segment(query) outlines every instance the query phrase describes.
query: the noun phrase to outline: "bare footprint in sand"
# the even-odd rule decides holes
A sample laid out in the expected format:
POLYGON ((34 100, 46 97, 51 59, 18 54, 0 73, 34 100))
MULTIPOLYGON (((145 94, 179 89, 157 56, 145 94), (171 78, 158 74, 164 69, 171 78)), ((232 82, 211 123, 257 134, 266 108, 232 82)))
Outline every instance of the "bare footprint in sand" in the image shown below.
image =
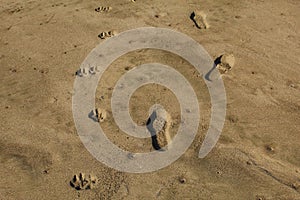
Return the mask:
POLYGON ((81 173, 78 174, 80 175, 74 175, 73 179, 70 181, 70 185, 77 190, 82 190, 93 189, 96 185, 98 182, 98 180, 96 176, 90 175, 86 176, 85 174, 81 173))
POLYGON ((116 31, 106 31, 108 32, 103 32, 98 35, 99 38, 104 39, 115 36, 117 33, 116 31))
POLYGON ((169 131, 170 127, 170 117, 168 116, 166 121, 164 121, 162 129, 156 134, 157 138, 157 142, 160 147, 164 147, 170 144, 171 140, 169 131))
POLYGON ((195 11, 191 13, 190 18, 195 24, 195 26, 199 29, 208 29, 209 27, 209 25, 206 19, 206 14, 202 11, 195 11))
POLYGON ((215 61, 216 66, 220 73, 223 74, 224 74, 231 70, 235 63, 235 58, 233 54, 230 54, 226 53, 218 57, 215 61))
POLYGON ((95 11, 98 12, 108 12, 113 8, 111 7, 105 7, 102 6, 95 8, 95 11))
POLYGON ((171 118, 169 114, 162 108, 158 108, 153 110, 147 122, 147 128, 151 134, 152 138, 152 144, 154 148, 154 149, 159 150, 164 149, 162 148, 170 144, 171 140, 170 134, 169 131, 171 123, 171 118))

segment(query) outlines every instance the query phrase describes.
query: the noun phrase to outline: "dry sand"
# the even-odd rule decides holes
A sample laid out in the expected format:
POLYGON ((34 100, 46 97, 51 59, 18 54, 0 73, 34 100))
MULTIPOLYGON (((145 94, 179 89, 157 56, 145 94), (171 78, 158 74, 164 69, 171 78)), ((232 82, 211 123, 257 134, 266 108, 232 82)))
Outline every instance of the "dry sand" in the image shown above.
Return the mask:
MULTIPOLYGON (((151 199, 300 199, 300 32, 300 0, 248 0, 222 0, 208 1, 184 0, 144 1, 140 0, 74 1, 69 0, 63 1, 0 0, 0 63, 1 67, 0 90, 0 128, 1 132, 0 149, 1 176, 0 199, 151 199), (219 143, 205 159, 196 159, 199 149, 207 130, 210 113, 210 99, 204 82, 190 64, 178 57, 166 52, 151 50, 137 51, 124 56, 115 61, 104 74, 97 90, 97 107, 107 110, 107 118, 101 125, 110 139, 124 149, 139 152, 152 152, 151 140, 133 138, 121 133, 112 119, 110 106, 111 88, 127 70, 137 65, 149 62, 159 62, 173 67, 186 76, 197 93, 202 119, 197 137, 187 152, 178 160, 168 167, 152 173, 142 174, 130 174, 116 171, 97 161, 85 148, 77 135, 72 116, 72 97, 75 72, 89 52, 103 40, 97 37, 100 33, 115 30, 119 32, 143 26, 166 27, 185 33, 203 45, 212 57, 216 58, 224 53, 232 53, 235 57, 235 66, 227 73, 222 76, 226 87, 228 101, 226 122, 219 143), (73 176, 80 173, 93 174, 98 177, 98 184, 91 190, 76 190, 69 185, 73 176), (198 29, 190 18, 192 12, 197 10, 206 14, 207 29, 198 29), (101 7, 112 7, 108 12, 98 12, 94 9, 101 7)), ((174 95, 163 87, 156 85, 142 87, 135 93, 130 103, 131 115, 138 124, 146 123, 149 107, 155 103, 159 103, 164 106, 174 122, 170 132, 177 132, 179 116, 179 105, 174 95)))

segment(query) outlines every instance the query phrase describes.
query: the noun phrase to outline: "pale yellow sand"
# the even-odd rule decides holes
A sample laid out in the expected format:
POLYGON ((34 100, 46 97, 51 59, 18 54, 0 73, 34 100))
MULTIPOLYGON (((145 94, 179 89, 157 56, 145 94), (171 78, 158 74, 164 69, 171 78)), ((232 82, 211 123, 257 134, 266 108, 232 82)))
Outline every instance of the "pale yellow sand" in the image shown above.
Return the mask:
MULTIPOLYGON (((231 0, 202 1, 190 0, 138 1, 134 2, 119 0, 102 2, 96 1, 42 1, 0 0, 0 64, 1 68, 0 89, 0 133, 0 174, 1 178, 0 199, 169 199, 300 199, 300 57, 300 26, 300 2, 296 0, 249 1, 231 0), (98 36, 102 32, 114 30, 119 32, 145 26, 166 27, 185 33, 200 43, 213 58, 227 52, 235 55, 235 66, 222 77, 226 87, 228 104, 226 121, 219 143, 205 159, 197 159, 198 152, 207 130, 210 114, 210 100, 207 88, 201 77, 189 63, 169 53, 152 50, 142 50, 124 56, 114 62, 98 84, 96 106, 105 109, 108 113, 108 117, 101 125, 111 140, 124 149, 139 152, 148 152, 152 150, 151 140, 142 140, 130 137, 119 131, 110 114, 111 110, 109 104, 113 86, 123 73, 132 67, 148 62, 157 62, 170 65, 186 76, 197 93, 201 114, 201 122, 196 139, 187 152, 177 161, 168 167, 156 172, 144 174, 130 174, 118 172, 97 161, 85 148, 77 135, 72 116, 72 101, 74 74, 89 52, 102 41, 98 36), (77 191, 69 185, 74 175, 80 173, 93 174, 100 180, 93 190, 77 191), (197 9, 206 13, 210 29, 197 29, 189 14, 197 9), (105 5, 114 8, 107 12, 96 12, 95 8, 105 5)), ((150 106, 154 103, 161 103, 171 116, 174 123, 170 129, 172 135, 178 128, 180 116, 178 103, 173 94, 161 86, 146 86, 137 90, 130 104, 132 118, 139 124, 145 123, 150 106)))

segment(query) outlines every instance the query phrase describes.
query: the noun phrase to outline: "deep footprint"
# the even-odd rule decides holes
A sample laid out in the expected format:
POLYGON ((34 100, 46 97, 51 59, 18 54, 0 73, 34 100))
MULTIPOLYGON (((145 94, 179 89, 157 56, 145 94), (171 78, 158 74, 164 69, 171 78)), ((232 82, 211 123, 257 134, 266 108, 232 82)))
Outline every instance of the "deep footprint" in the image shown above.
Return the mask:
POLYGON ((195 24, 195 26, 199 29, 208 29, 209 27, 209 25, 206 19, 206 14, 204 12, 200 11, 195 11, 191 13, 190 18, 195 24))

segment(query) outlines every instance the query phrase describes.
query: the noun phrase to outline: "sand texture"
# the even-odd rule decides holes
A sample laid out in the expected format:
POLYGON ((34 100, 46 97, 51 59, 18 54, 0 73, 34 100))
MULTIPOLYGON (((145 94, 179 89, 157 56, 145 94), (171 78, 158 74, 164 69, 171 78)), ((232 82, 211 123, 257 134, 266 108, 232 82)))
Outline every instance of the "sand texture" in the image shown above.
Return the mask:
MULTIPOLYGON (((300 0, 294 0, 157 0, 147 1, 115 0, 99 1, 67 0, 63 1, 53 0, 0 0, 0 65, 1 69, 0 88, 0 174, 1 178, 0 191, 0 200, 102 199, 199 199, 300 200, 300 11, 300 0), (77 133, 72 114, 72 102, 73 88, 76 72, 83 76, 89 71, 78 71, 81 64, 92 49, 116 34, 131 29, 148 26, 169 28, 186 34, 201 44, 219 65, 215 70, 224 70, 222 77, 225 85, 227 96, 227 114, 222 134, 216 146, 204 159, 197 159, 199 150, 208 129, 210 116, 210 98, 207 87, 202 77, 190 63, 176 55, 161 50, 143 49, 128 53, 115 60, 103 74, 96 91, 95 108, 99 108, 98 119, 99 123, 109 139, 121 148, 134 152, 146 152, 155 151, 151 138, 143 139, 131 137, 120 130, 114 121, 111 109, 111 98, 114 86, 123 74, 141 64, 154 62, 169 65, 185 76, 195 90, 199 103, 201 120, 196 138, 184 155, 170 166, 155 172, 143 174, 131 174, 117 171, 106 166, 94 158, 84 146, 77 133), (221 55, 233 55, 233 60, 231 56, 222 59, 221 55)), ((141 87, 132 95, 129 106, 132 120, 140 125, 146 125, 149 115, 149 110, 153 104, 161 104, 170 116, 167 127, 168 135, 163 134, 160 141, 161 145, 166 145, 172 140, 180 124, 180 106, 174 94, 162 85, 152 84, 141 87)))

